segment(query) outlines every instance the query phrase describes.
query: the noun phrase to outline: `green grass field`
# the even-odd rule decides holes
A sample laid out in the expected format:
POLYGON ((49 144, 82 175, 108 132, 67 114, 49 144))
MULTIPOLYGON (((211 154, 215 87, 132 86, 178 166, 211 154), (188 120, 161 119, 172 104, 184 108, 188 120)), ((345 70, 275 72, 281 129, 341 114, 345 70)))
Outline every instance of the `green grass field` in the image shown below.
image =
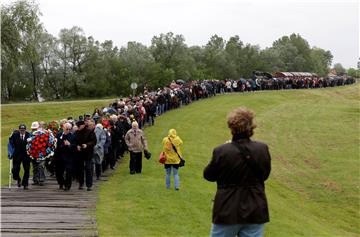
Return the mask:
MULTIPOLYGON (((226 116, 229 111, 239 106, 247 106, 256 112, 256 120, 258 127, 255 131, 254 139, 261 140, 269 144, 272 160, 272 171, 269 179, 266 183, 266 189, 270 210, 270 222, 266 226, 266 236, 360 236, 360 204, 359 117, 360 85, 356 84, 351 86, 311 90, 273 91, 216 96, 167 113, 156 120, 156 126, 146 128, 145 131, 153 157, 149 160, 143 160, 143 174, 130 176, 128 166, 128 157, 125 157, 112 176, 100 189, 97 210, 97 220, 100 236, 208 236, 211 224, 212 200, 216 190, 216 184, 203 180, 202 171, 209 161, 214 147, 230 139, 230 134, 226 126, 226 116), (165 189, 165 170, 157 161, 162 139, 170 128, 175 128, 184 142, 184 156, 186 160, 186 166, 180 170, 180 192, 165 189)), ((66 104, 46 104, 2 107, 2 184, 6 184, 8 172, 6 153, 6 141, 9 131, 21 121, 28 123, 36 119, 49 121, 70 115, 75 115, 93 110, 95 106, 105 105, 109 101, 93 101, 91 102, 77 102, 66 104)))

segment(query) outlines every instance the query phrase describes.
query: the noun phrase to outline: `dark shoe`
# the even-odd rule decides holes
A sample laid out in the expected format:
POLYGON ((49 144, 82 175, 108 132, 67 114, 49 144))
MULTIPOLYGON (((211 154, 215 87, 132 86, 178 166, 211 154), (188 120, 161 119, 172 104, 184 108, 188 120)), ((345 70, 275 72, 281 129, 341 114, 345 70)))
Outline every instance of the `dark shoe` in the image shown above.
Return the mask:
POLYGON ((78 189, 81 190, 83 190, 83 185, 80 185, 78 189))
POLYGON ((23 187, 24 190, 28 190, 28 187, 26 186, 23 187))
POLYGON ((175 188, 176 191, 179 191, 179 188, 175 188))
POLYGON ((133 175, 135 174, 135 171, 130 171, 130 174, 133 175))
POLYGON ((92 189, 93 188, 89 187, 88 186, 87 191, 91 191, 92 189))
POLYGON ((66 187, 65 186, 64 191, 69 191, 71 189, 68 187, 66 187))
POLYGON ((21 187, 21 179, 20 177, 17 181, 17 186, 20 187, 21 187))
POLYGON ((39 186, 44 186, 44 182, 39 182, 39 186))
POLYGON ((63 185, 59 185, 59 189, 62 190, 63 189, 63 185))
POLYGON ((100 180, 100 177, 97 177, 96 180, 100 180))

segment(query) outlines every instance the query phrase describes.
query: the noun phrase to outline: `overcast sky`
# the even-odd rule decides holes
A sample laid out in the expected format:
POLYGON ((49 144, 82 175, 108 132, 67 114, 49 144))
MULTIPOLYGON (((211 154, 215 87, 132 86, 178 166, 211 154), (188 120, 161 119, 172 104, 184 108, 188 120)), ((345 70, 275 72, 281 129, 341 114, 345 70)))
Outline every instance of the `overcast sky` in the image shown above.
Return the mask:
MULTIPOLYGON (((331 51, 334 57, 333 63, 340 63, 345 67, 356 67, 359 56, 359 0, 288 0, 284 1, 260 0, 125 0, 36 0, 42 13, 41 20, 48 32, 57 37, 59 32, 62 28, 81 27, 87 36, 92 36, 101 42, 105 40, 112 40, 117 47, 126 46, 128 41, 136 41, 149 46, 153 36, 169 32, 183 35, 188 46, 196 45, 201 46, 206 45, 212 35, 216 34, 227 40, 232 36, 238 35, 243 42, 258 45, 263 49, 270 46, 274 41, 282 36, 294 33, 299 34, 308 41, 311 47, 315 46, 331 51)), ((4 0, 5 3, 12 0, 4 0)))

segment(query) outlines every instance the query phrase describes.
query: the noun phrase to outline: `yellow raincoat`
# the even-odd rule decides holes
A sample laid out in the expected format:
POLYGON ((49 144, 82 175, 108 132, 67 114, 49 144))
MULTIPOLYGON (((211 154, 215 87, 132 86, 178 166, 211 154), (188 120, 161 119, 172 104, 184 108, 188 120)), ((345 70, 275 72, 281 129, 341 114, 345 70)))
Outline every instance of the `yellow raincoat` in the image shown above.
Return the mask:
POLYGON ((172 143, 175 147, 179 155, 182 157, 182 154, 180 146, 184 143, 183 142, 179 136, 177 136, 177 133, 175 129, 170 129, 168 135, 169 136, 164 137, 162 142, 163 146, 163 152, 165 152, 166 156, 166 160, 165 164, 178 164, 180 163, 180 159, 177 154, 174 150, 172 146, 172 143))

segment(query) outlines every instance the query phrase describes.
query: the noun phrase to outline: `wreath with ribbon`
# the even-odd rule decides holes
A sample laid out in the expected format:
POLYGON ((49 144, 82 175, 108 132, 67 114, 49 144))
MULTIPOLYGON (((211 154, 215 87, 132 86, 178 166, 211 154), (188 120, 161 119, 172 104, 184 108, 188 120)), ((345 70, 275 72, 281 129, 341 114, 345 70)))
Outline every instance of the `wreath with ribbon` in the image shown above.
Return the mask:
POLYGON ((30 157, 31 158, 37 160, 44 160, 54 155, 54 153, 56 146, 56 139, 51 131, 47 130, 39 130, 34 132, 33 132, 28 140, 27 139, 28 142, 26 147, 27 153, 30 157))

